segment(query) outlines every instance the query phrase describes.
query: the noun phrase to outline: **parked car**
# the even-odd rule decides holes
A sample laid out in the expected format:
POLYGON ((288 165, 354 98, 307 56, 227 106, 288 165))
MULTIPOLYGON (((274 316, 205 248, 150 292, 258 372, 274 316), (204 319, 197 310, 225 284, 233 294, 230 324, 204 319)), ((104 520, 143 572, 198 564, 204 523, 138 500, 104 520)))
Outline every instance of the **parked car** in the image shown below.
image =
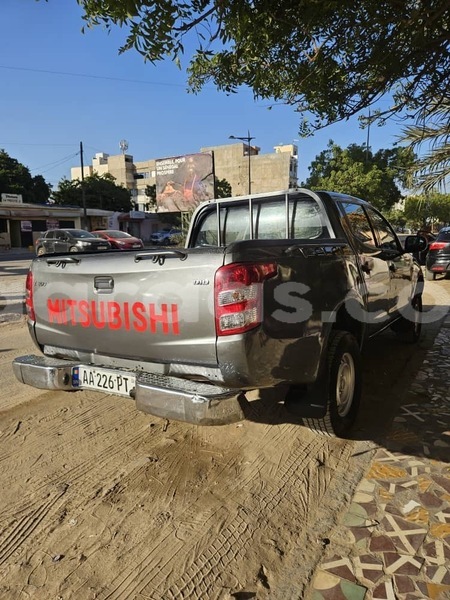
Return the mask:
POLYGON ((49 230, 36 240, 35 245, 36 254, 40 256, 51 253, 76 252, 92 252, 111 249, 110 243, 103 239, 99 239, 90 232, 80 229, 66 228, 68 229, 59 229, 49 230))
POLYGON ((430 243, 426 261, 426 280, 434 280, 437 274, 446 274, 450 273, 450 227, 444 227, 439 232, 435 240, 430 243))
POLYGON ((101 238, 107 240, 110 244, 112 248, 122 250, 136 249, 140 249, 144 248, 143 241, 139 238, 132 236, 126 232, 121 231, 117 230, 96 230, 92 232, 96 237, 101 238))
POLYGON ((173 228, 165 228, 161 230, 152 234, 150 238, 152 244, 159 245, 168 245, 176 243, 176 236, 180 236, 183 232, 179 229, 173 228))

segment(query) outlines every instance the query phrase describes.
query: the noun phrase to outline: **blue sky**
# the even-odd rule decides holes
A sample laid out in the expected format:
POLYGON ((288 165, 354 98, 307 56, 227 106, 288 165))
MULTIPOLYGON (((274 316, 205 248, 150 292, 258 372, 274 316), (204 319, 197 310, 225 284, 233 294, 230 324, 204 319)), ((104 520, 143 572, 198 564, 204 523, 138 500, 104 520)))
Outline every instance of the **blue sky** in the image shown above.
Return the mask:
MULTIPOLYGON (((226 95, 210 85, 197 95, 186 93, 186 74, 171 62, 152 65, 144 62, 141 56, 133 50, 119 56, 118 49, 125 38, 125 32, 117 28, 110 35, 99 27, 82 34, 81 11, 75 0, 2 0, 0 27, 0 147, 29 168, 33 176, 40 174, 55 187, 63 177, 70 178, 70 167, 80 165, 79 144, 83 142, 85 164, 89 164, 95 152, 120 154, 119 141, 125 139, 128 143, 128 152, 138 161, 197 152, 201 147, 233 143, 229 136, 246 136, 248 130, 263 153, 270 153, 277 144, 297 143, 299 150, 299 181, 308 177, 308 167, 317 154, 325 149, 330 138, 344 148, 351 143, 366 144, 367 131, 360 129, 356 119, 328 127, 309 138, 298 140, 299 116, 292 107, 276 106, 269 111, 269 101, 254 102, 251 91, 245 89, 234 95, 226 95)), ((381 128, 372 126, 369 139, 372 150, 393 147, 401 130, 392 124, 381 128)))

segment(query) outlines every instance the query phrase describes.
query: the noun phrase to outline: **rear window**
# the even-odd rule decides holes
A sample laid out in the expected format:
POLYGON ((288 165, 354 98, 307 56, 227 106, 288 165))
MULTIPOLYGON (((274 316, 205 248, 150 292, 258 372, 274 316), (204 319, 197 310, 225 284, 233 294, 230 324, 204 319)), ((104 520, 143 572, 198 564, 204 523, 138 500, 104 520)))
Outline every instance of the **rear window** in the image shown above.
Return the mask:
POLYGON ((438 234, 436 241, 443 242, 450 242, 450 230, 446 231, 443 231, 438 234))
MULTIPOLYGON (((251 210, 248 201, 242 203, 236 202, 221 207, 220 212, 221 240, 223 246, 234 242, 252 239, 280 240, 285 239, 305 239, 310 240, 335 237, 327 218, 324 209, 315 199, 305 195, 297 194, 289 197, 287 219, 285 196, 254 199, 251 210), (252 213, 253 233, 251 229, 250 209, 252 213)), ((200 225, 194 245, 218 245, 218 235, 217 211, 206 214, 200 225)))
POLYGON ((68 233, 77 238, 93 238, 96 236, 91 233, 85 230, 75 229, 71 229, 73 230, 67 230, 68 233))
POLYGON ((119 231, 111 230, 102 232, 112 238, 117 239, 127 238, 132 237, 131 235, 125 232, 119 231))

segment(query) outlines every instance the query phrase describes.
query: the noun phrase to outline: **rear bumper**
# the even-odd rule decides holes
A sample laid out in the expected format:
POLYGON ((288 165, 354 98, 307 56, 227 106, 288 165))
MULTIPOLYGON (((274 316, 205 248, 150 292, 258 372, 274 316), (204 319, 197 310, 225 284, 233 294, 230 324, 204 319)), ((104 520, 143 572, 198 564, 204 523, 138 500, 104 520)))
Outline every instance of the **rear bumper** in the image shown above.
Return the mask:
POLYGON ((437 263, 437 262, 426 268, 431 272, 440 273, 445 273, 450 271, 450 263, 446 262, 447 263, 437 263))
POLYGON ((437 256, 437 257, 429 255, 426 263, 426 267, 429 271, 438 273, 449 272, 450 270, 450 256, 446 254, 446 255, 437 256))
MULTIPOLYGON (((157 375, 145 372, 136 372, 136 386, 129 394, 135 400, 137 409, 143 412, 167 419, 177 420, 200 425, 219 425, 232 423, 245 419, 242 407, 247 401, 244 394, 239 391, 162 375, 157 375)), ((13 370, 16 377, 20 382, 40 389, 73 391, 80 388, 72 386, 72 368, 81 366, 79 362, 62 360, 41 356, 27 355, 14 359, 13 370)))

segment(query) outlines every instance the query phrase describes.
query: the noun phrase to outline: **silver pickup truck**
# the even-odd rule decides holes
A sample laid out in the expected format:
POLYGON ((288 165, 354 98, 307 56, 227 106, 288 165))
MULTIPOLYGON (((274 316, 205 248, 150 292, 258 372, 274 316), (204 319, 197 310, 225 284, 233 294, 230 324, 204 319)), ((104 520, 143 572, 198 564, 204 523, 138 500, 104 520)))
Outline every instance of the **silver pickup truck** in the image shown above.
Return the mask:
POLYGON ((287 408, 298 415, 308 426, 329 435, 345 435, 355 420, 361 393, 361 349, 365 340, 389 327, 410 342, 418 341, 421 325, 423 274, 411 254, 423 240, 407 239, 408 253, 401 245, 392 227, 378 211, 362 200, 347 195, 300 189, 209 201, 199 206, 192 217, 185 247, 157 248, 123 253, 57 254, 34 258, 26 282, 26 304, 30 334, 42 354, 17 357, 13 363, 14 373, 22 383, 45 389, 74 390, 87 388, 134 398, 138 409, 157 416, 200 424, 225 424, 244 418, 248 407, 246 391, 277 386, 287 391, 284 400, 287 408))

